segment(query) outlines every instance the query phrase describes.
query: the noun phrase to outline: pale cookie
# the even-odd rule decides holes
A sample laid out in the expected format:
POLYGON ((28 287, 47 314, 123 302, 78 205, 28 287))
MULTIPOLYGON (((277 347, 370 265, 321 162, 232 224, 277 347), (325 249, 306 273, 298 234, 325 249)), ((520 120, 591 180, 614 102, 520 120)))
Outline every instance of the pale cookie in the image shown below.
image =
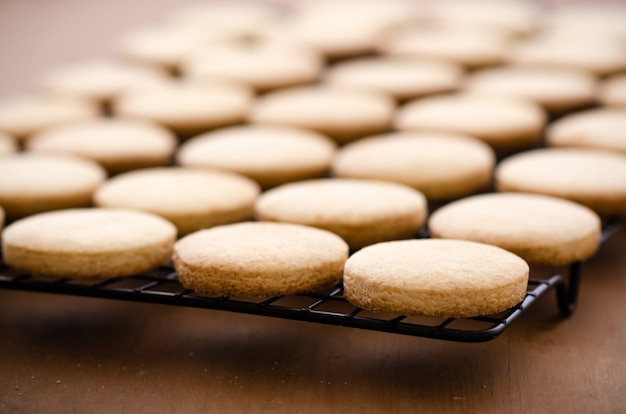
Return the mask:
POLYGON ((203 134, 192 138, 181 146, 176 157, 178 163, 183 166, 211 168, 234 172, 245 176, 255 181, 263 188, 269 188, 290 182, 321 177, 328 173, 337 145, 327 137, 312 131, 287 127, 246 125, 221 129, 203 134))
POLYGON ((97 120, 78 122, 48 129, 32 136, 27 145, 28 151, 64 153, 77 155, 94 160, 106 168, 108 172, 113 174, 134 169, 170 164, 177 142, 176 138, 172 132, 154 123, 130 119, 116 118, 103 118, 97 120))
POLYGON ((530 263, 555 266, 564 265, 587 259, 598 250, 602 223, 596 213, 586 207, 570 201, 554 197, 536 194, 516 193, 494 193, 468 197, 443 206, 432 214, 428 222, 431 236, 438 238, 470 240, 498 246, 514 253, 530 263))
POLYGON ((626 108, 626 73, 621 75, 616 75, 603 81, 600 86, 599 96, 598 99, 603 106, 626 108))
POLYGON ((2 155, 11 154, 17 152, 18 146, 16 140, 11 136, 7 134, 0 131, 0 156, 2 155))
POLYGON ((89 208, 90 209, 72 209, 38 214, 15 222, 5 228, 3 232, 3 259, 8 266, 39 276, 78 278, 130 276, 166 264, 171 258, 172 247, 176 237, 176 229, 172 224, 157 216, 139 211, 89 208))
POLYGON ((549 146, 560 147, 573 147, 602 149, 615 151, 626 155, 626 107, 622 108, 602 108, 573 113, 554 122, 546 129, 546 141, 549 146))
POLYGON ((106 171, 96 163, 87 159, 69 155, 57 154, 29 153, 17 153, 0 157, 0 177, 4 177, 0 182, 0 204, 5 210, 8 219, 15 219, 37 213, 59 209, 90 206, 93 192, 106 178, 106 171))
POLYGON ((602 216, 626 215, 626 155, 605 151, 586 149, 562 148, 550 148, 548 149, 538 149, 517 154, 505 159, 496 167, 495 174, 496 188, 500 191, 539 193, 564 198, 587 206, 602 216))
POLYGON ((117 61, 98 60, 79 63, 51 71, 42 77, 40 84, 43 91, 57 95, 81 98, 90 100, 100 103, 107 103, 120 94, 126 91, 141 88, 152 87, 169 81, 164 72, 145 66, 131 65, 117 61))
POLYGON ((364 309, 410 316, 418 315, 459 318, 498 313, 518 304, 525 297, 530 267, 523 259, 499 247, 475 242, 455 240, 421 239, 414 240, 386 242, 367 247, 351 256, 345 264, 344 277, 344 295, 349 302, 364 309))
POLYGON ((470 69, 494 65, 502 63, 506 56, 506 51, 511 41, 508 33, 489 27, 461 27, 449 25, 441 26, 411 26, 393 32, 380 41, 379 48, 383 55, 387 55, 400 57, 429 58, 448 60, 470 69))
POLYGON ((321 55, 312 49, 283 44, 274 44, 270 42, 259 42, 255 43, 204 48, 192 54, 183 62, 181 70, 184 76, 196 79, 229 79, 249 86, 256 91, 263 92, 274 89, 313 83, 320 74, 323 63, 321 55))
POLYGON ((513 97, 493 96, 466 94, 454 94, 424 98, 409 102, 397 112, 394 124, 397 130, 426 131, 436 131, 458 133, 470 135, 480 139, 491 145, 495 150, 514 150, 532 146, 538 143, 543 128, 546 122, 546 114, 540 106, 532 102, 513 97))
POLYGON ((292 224, 248 222, 215 227, 191 234, 179 240, 174 247, 173 261, 180 283, 185 287, 200 293, 218 296, 266 297, 304 293, 321 289, 336 284, 341 278, 344 264, 348 254, 348 247, 342 239, 330 232, 310 227, 292 224))
POLYGON ((461 66, 451 62, 426 59, 408 58, 363 58, 344 61, 330 67, 323 79, 328 84, 339 86, 370 88, 390 95, 401 101, 438 93, 454 91, 460 87, 464 75, 464 71, 461 66))
POLYGON ((133 91, 122 95, 114 101, 113 112, 119 116, 141 119, 155 122, 171 129, 182 136, 188 136, 224 126, 242 122, 252 101, 252 93, 248 88, 237 83, 221 81, 208 82, 183 83, 160 88, 133 91))
POLYGON ((468 77, 464 86, 464 90, 469 92, 494 95, 521 97, 534 101, 549 112, 557 114, 589 106, 595 102, 597 89, 597 79, 589 73, 581 71, 561 69, 518 67, 511 66, 486 69, 476 72, 468 77))
POLYGON ((0 102, 0 131, 11 135, 19 140, 25 140, 35 133, 50 127, 81 120, 94 119, 100 115, 100 107, 94 103, 84 100, 63 97, 36 95, 25 95, 6 99, 0 102))
POLYGON ((478 139, 463 135, 448 133, 434 133, 400 132, 364 138, 341 148, 335 157, 332 166, 332 175, 339 177, 377 179, 401 183, 412 187, 420 191, 430 200, 453 199, 487 189, 491 181, 495 160, 495 153, 489 146, 478 139))
POLYGON ((606 38, 611 37, 622 42, 626 42, 626 8, 623 3, 617 2, 588 2, 590 3, 582 2, 578 3, 574 2, 565 2, 552 9, 550 13, 545 16, 545 26, 551 29, 555 29, 570 34, 577 33, 588 38, 591 37, 602 36, 606 38))
POLYGON ((352 249, 383 241, 415 237, 426 221, 427 209, 426 199, 420 192, 402 184, 371 180, 335 179, 317 179, 288 184, 269 190, 262 194, 257 201, 255 211, 257 219, 264 221, 289 222, 321 228, 332 232, 342 237, 352 249))
POLYGON ((334 87, 309 86, 305 87, 291 88, 272 92, 258 99, 251 109, 248 115, 248 120, 254 124, 280 125, 304 128, 319 132, 332 138, 342 144, 372 134, 383 132, 389 127, 394 111, 395 105, 393 99, 387 95, 372 91, 334 87))
POLYGON ((253 219, 254 203, 259 193, 259 187, 249 179, 231 173, 205 170, 174 168, 153 168, 133 171, 114 177, 99 187, 94 194, 94 202, 96 206, 136 209, 159 215, 176 225, 179 237, 204 228, 253 219))

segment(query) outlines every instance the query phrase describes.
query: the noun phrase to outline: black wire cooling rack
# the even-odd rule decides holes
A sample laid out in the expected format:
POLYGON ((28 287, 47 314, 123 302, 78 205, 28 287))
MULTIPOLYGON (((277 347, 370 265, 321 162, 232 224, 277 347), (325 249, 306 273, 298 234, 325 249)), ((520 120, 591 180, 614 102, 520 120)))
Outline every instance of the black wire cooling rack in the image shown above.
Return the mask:
MULTIPOLYGON (((0 260, 0 288, 82 296, 220 310, 349 327, 406 335, 461 342, 482 342, 494 339, 516 320, 534 303, 554 289, 561 314, 566 317, 575 311, 582 266, 580 261, 570 265, 566 274, 555 274, 543 280, 530 280, 525 298, 517 305, 502 313, 463 319, 404 316, 370 312, 353 306, 344 298, 341 283, 324 291, 291 296, 283 296, 260 299, 256 298, 214 297, 198 294, 183 287, 179 282, 172 266, 164 266, 152 271, 128 277, 100 279, 43 279, 9 268, 0 260)), ((603 231, 602 242, 609 238, 620 226, 621 222, 611 222, 603 231)))

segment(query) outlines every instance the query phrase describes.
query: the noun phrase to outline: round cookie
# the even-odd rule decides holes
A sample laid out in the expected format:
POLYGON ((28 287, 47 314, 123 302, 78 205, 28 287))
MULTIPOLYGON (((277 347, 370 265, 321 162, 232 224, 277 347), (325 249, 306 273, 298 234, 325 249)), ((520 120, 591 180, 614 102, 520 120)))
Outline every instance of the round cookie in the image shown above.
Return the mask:
POLYGON ((595 212, 583 206, 564 199, 536 194, 514 193, 493 193, 473 196, 450 203, 440 208, 431 215, 428 222, 431 236, 437 238, 470 240, 498 246, 514 253, 529 263, 556 266, 564 265, 590 258, 598 249, 601 230, 601 221, 595 212))
POLYGON ((72 209, 38 214, 15 222, 5 228, 3 232, 3 259, 8 266, 39 276, 79 278, 130 276, 165 264, 169 261, 176 236, 176 229, 172 224, 161 218, 144 212, 125 210, 88 208, 90 209, 72 209))
POLYGON ((491 182, 492 173, 495 163, 495 153, 488 145, 477 139, 459 134, 438 133, 399 132, 365 138, 347 145, 340 149, 334 158, 331 171, 335 177, 375 179, 397 182, 410 186, 420 191, 430 200, 454 199, 486 189, 491 182))
POLYGON ((530 268, 525 261, 512 253, 495 246, 468 241, 432 239, 419 239, 381 243, 367 247, 351 256, 346 262, 344 272, 344 295, 348 301, 358 307, 372 311, 387 312, 409 316, 418 315, 458 318, 498 313, 515 305, 525 298, 530 268))
POLYGON ((372 91, 325 86, 310 86, 285 89, 269 93, 258 99, 251 108, 248 117, 248 121, 256 124, 281 125, 304 128, 319 132, 330 137, 340 143, 345 143, 372 134, 383 132, 389 127, 395 107, 392 97, 372 91))
POLYGON ((546 122, 546 114, 540 106, 532 102, 512 97, 479 95, 471 94, 452 94, 425 98, 411 101, 397 111, 394 123, 396 129, 403 131, 409 130, 416 131, 436 131, 458 133, 470 135, 480 139, 491 145, 494 149, 507 151, 529 147, 538 143, 543 128, 546 122))
POLYGON ((517 67, 512 66, 487 69, 476 72, 466 79, 464 90, 475 93, 520 97, 534 101, 550 113, 560 113, 592 105, 595 101, 596 97, 597 82, 594 76, 586 72, 571 70, 543 68, 517 67))
POLYGON ((545 26, 552 29, 556 29, 570 34, 577 33, 586 37, 591 37, 602 36, 606 38, 610 37, 620 41, 626 41, 626 8, 623 3, 617 2, 582 2, 578 3, 574 2, 564 2, 551 9, 551 13, 546 15, 545 26))
POLYGON ((557 120, 546 129, 546 141, 549 146, 560 147, 574 147, 611 150, 626 155, 626 108, 620 109, 599 108, 571 114, 557 120))
POLYGON ((182 65, 182 71, 185 76, 196 79, 227 79, 242 83, 259 92, 311 83, 316 80, 322 68, 323 62, 320 54, 313 50, 305 47, 267 42, 256 42, 256 43, 205 48, 191 54, 182 65))
POLYGON ((604 106, 613 107, 626 108, 626 73, 621 75, 616 75, 605 80, 600 85, 598 100, 604 106))
POLYGON ((53 70, 43 76, 40 83, 44 92, 60 95, 86 99, 101 103, 108 103, 116 96, 128 90, 139 88, 152 87, 170 81, 164 72, 151 67, 132 65, 117 61, 98 60, 85 62, 53 70))
POLYGON ((17 152, 18 148, 16 140, 11 136, 7 134, 0 131, 0 156, 17 152))
POLYGON ((420 192, 402 184, 371 180, 335 179, 317 179, 287 184, 267 191, 258 198, 255 208, 256 218, 262 221, 289 222, 321 228, 332 232, 342 237, 353 250, 368 245, 383 241, 415 237, 426 221, 427 209, 426 199, 420 192))
POLYGON ((77 155, 94 160, 106 168, 108 172, 113 174, 134 169, 165 165, 170 163, 177 143, 176 137, 168 130, 154 123, 138 120, 118 118, 102 118, 100 119, 73 123, 46 130, 32 136, 26 146, 29 151, 64 153, 77 155))
POLYGON ((257 182, 261 187, 266 189, 290 182, 321 177, 327 173, 336 150, 336 144, 328 138, 312 131, 294 128, 275 126, 245 125, 216 130, 192 138, 181 146, 177 154, 177 162, 183 166, 212 168, 234 172, 245 176, 257 182))
POLYGON ((50 127, 81 120, 94 119, 100 115, 99 106, 92 102, 71 98, 54 96, 30 95, 28 96, 18 96, 6 99, 0 102, 0 131, 9 134, 19 140, 25 140, 35 133, 50 127))
POLYGON ((160 88, 131 91, 118 97, 114 102, 113 111, 117 116, 135 118, 155 122, 172 130, 182 136, 189 136, 227 125, 235 124, 243 121, 252 99, 251 91, 246 87, 237 83, 222 81, 182 83, 160 88))
POLYGON ((29 153, 17 153, 0 157, 0 177, 11 177, 0 181, 0 204, 5 210, 7 218, 11 220, 34 214, 51 210, 90 206, 93 192, 106 178, 106 172, 101 166, 90 160, 69 155, 59 154, 29 153))
POLYGON ((259 193, 259 187, 252 181, 237 175, 224 172, 176 168, 152 168, 128 172, 114 177, 99 187, 94 194, 94 205, 102 207, 137 209, 158 215, 173 223, 177 228, 179 237, 200 229, 252 219, 253 215, 254 203, 259 193))
POLYGON ((517 154, 505 159, 496 167, 495 174, 496 189, 503 192, 523 192, 544 194, 564 198, 587 206, 602 216, 617 216, 626 214, 626 156, 608 151, 567 148, 537 149, 517 154))
POLYGON ((217 296, 267 297, 303 293, 317 290, 336 284, 341 278, 344 264, 348 254, 348 247, 342 239, 327 231, 295 224, 248 222, 215 227, 191 234, 179 240, 174 247, 173 261, 180 283, 184 286, 197 292, 217 296))
POLYGON ((335 64, 328 70, 323 79, 325 83, 338 86, 370 88, 390 95, 401 101, 438 93, 454 91, 460 87, 464 72, 460 66, 451 62, 425 59, 375 58, 362 58, 345 61, 335 64))

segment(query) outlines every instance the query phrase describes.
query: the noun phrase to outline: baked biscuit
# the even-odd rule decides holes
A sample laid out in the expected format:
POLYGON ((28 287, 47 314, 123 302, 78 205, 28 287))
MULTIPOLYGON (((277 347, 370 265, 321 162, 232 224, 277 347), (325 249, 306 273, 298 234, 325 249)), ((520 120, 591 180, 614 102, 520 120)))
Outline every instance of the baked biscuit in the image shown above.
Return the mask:
POLYGON ((600 218, 591 209, 564 199, 536 194, 514 193, 494 193, 474 196, 455 201, 440 208, 431 215, 428 222, 431 236, 438 238, 470 240, 498 246, 514 253, 529 263, 555 266, 564 265, 589 258, 598 250, 601 230, 600 218))
POLYGON ((537 149, 517 154, 505 159, 495 169, 495 183, 498 190, 504 192, 524 192, 544 194, 564 198, 587 206, 602 216, 616 216, 626 214, 626 155, 600 150, 565 148, 537 149))
POLYGON ((170 164, 177 142, 176 138, 172 132, 154 123, 140 120, 117 118, 103 118, 96 120, 72 123, 46 130, 32 136, 26 146, 29 151, 64 153, 77 155, 94 160, 106 168, 108 172, 113 174, 134 169, 170 164))
POLYGON ((590 106, 595 102, 597 89, 597 79, 589 73, 575 70, 505 66, 496 68, 485 69, 474 73, 466 79, 464 90, 468 92, 496 95, 520 97, 534 101, 550 113, 557 114, 581 108, 590 106))
POLYGON ((93 192, 106 178, 106 171, 98 164, 90 160, 69 155, 59 154, 29 153, 17 153, 0 157, 0 177, 4 177, 0 182, 0 204, 5 210, 7 218, 12 220, 36 213, 59 209, 90 206, 93 192))
POLYGON ((25 140, 35 133, 51 127, 77 121, 97 118, 100 114, 100 107, 94 103, 84 100, 64 97, 37 95, 27 95, 8 98, 0 102, 0 131, 8 134, 19 140, 25 140))
POLYGON ((340 143, 345 143, 372 134, 383 132, 389 127, 395 108, 394 101, 390 96, 372 91, 326 86, 310 86, 284 89, 267 94, 257 100, 250 110, 247 120, 255 124, 280 125, 304 128, 319 132, 330 137, 340 143))
POLYGON ((127 208, 141 210, 161 216, 176 225, 179 237, 197 230, 218 225, 250 220, 253 216, 254 203, 259 193, 259 187, 249 179, 230 173, 214 171, 177 168, 152 168, 128 172, 114 177, 99 187, 94 194, 94 204, 101 207, 127 208))
POLYGON ((616 75, 605 80, 601 83, 599 93, 598 99, 601 104, 605 106, 614 107, 626 108, 626 73, 621 75, 616 75))
POLYGON ((15 222, 5 228, 3 232, 3 259, 8 266, 39 276, 72 278, 111 277, 127 276, 146 271, 167 263, 171 256, 172 246, 176 237, 176 229, 172 224, 161 218, 144 212, 116 209, 90 209, 72 209, 38 214, 15 222))
POLYGON ((245 176, 257 182, 261 187, 266 189, 290 182, 321 177, 327 173, 336 150, 336 144, 327 137, 312 131, 288 127, 247 125, 220 129, 197 136, 182 144, 177 154, 177 162, 183 166, 212 168, 234 172, 245 176))
POLYGON ((348 254, 348 247, 342 239, 327 231, 295 224, 249 222, 221 226, 199 231, 180 239, 174 246, 173 262, 180 282, 183 286, 199 293, 217 296, 267 297, 303 293, 317 290, 336 284, 341 278, 344 264, 348 254))
POLYGON ((353 250, 367 245, 383 241, 414 237, 422 227, 426 219, 427 211, 426 199, 420 192, 402 184, 371 180, 335 179, 317 179, 288 184, 269 190, 262 194, 257 201, 255 208, 256 218, 262 221, 289 222, 321 228, 332 232, 342 237, 353 250))
POLYGON ((483 140, 497 150, 509 151, 521 149, 535 145, 539 142, 541 133, 546 123, 546 114, 540 106, 532 102, 513 97, 477 95, 473 94, 452 94, 419 99, 408 103, 397 111, 394 123, 396 129, 403 131, 434 131, 458 133, 470 135, 483 140))
POLYGON ((340 86, 368 88, 388 94, 401 101, 438 93, 454 91, 460 87, 465 72, 461 66, 451 62, 427 59, 373 58, 361 58, 338 63, 329 68, 323 78, 324 82, 333 85, 340 86))
POLYGON ((17 152, 18 146, 16 140, 11 136, 0 131, 0 155, 11 154, 17 152))
POLYGON ((386 312, 404 315, 422 315, 440 317, 470 317, 501 312, 517 304, 525 297, 530 267, 525 261, 512 253, 495 246, 468 241, 432 239, 413 240, 385 242, 367 247, 354 254, 346 261, 344 273, 344 295, 348 301, 358 307, 377 312, 386 312))
POLYGON ((154 122, 170 129, 184 137, 204 132, 212 129, 242 122, 252 101, 252 92, 245 86, 234 82, 218 81, 192 83, 188 82, 152 89, 134 90, 120 96, 113 103, 113 113, 118 116, 140 119, 154 122))
POLYGON ((342 147, 334 158, 331 172, 335 177, 376 179, 397 182, 410 186, 420 191, 430 200, 441 200, 457 198, 487 189, 490 184, 495 163, 495 152, 486 144, 475 138, 459 134, 443 133, 400 132, 364 138, 342 147))
POLYGON ((626 108, 602 108, 573 113, 557 120, 546 129, 546 141, 549 146, 560 147, 573 147, 603 149, 619 152, 626 156, 626 108))

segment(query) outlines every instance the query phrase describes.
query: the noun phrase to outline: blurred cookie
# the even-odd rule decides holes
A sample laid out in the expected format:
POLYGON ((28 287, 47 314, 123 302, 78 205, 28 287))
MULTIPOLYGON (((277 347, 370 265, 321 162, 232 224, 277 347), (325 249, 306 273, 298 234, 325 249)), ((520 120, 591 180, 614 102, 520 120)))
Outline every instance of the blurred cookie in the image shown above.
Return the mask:
POLYGON ((311 86, 285 89, 269 93, 258 99, 251 108, 248 117, 248 121, 255 124, 278 125, 297 127, 313 130, 328 136, 341 144, 350 141, 372 134, 383 132, 389 127, 393 114, 395 105, 392 98, 386 95, 372 91, 334 87, 311 86))
POLYGON ((546 129, 546 141, 549 146, 560 147, 573 147, 603 149, 619 152, 626 156, 626 107, 622 109, 616 108, 602 108, 573 113, 557 120, 546 129))
POLYGON ((134 169, 165 165, 171 162, 177 141, 172 132, 154 123, 130 119, 116 118, 104 118, 96 120, 77 122, 49 129, 34 135, 27 143, 28 151, 64 153, 78 155, 96 161, 106 168, 108 172, 113 174, 134 169))
POLYGON ((181 146, 176 157, 180 165, 191 167, 204 167, 230 171, 243 175, 255 181, 263 188, 268 188, 289 182, 321 177, 327 173, 336 150, 336 144, 324 136, 312 131, 288 127, 274 126, 247 125, 221 129, 203 134, 192 138, 181 146))
POLYGON ((352 249, 383 241, 408 238, 416 236, 426 220, 427 208, 425 197, 419 192, 407 186, 395 183, 371 180, 333 179, 318 179, 287 184, 267 191, 260 196, 255 207, 256 218, 263 221, 290 222, 321 228, 332 232, 342 237, 352 249))
POLYGON ((354 305, 375 312, 386 312, 409 316, 418 315, 459 318, 498 313, 515 305, 525 298, 530 267, 523 259, 499 247, 475 242, 457 240, 421 239, 380 243, 363 249, 353 255, 346 261, 344 273, 344 297, 354 305))
POLYGON ((587 206, 602 216, 614 216, 626 214, 626 155, 605 151, 586 149, 562 148, 549 148, 547 149, 537 149, 517 154, 505 159, 496 167, 495 174, 496 188, 500 191, 539 193, 564 198, 587 206))
POLYGON ((601 84, 598 99, 603 106, 626 108, 626 74, 622 75, 616 75, 605 80, 601 84))
POLYGON ((489 146, 478 139, 463 135, 450 133, 441 133, 398 132, 383 135, 368 137, 347 145, 339 150, 333 161, 332 174, 338 177, 377 179, 401 183, 412 187, 420 191, 430 200, 454 199, 486 189, 490 184, 495 161, 495 154, 489 146))
POLYGON ((173 223, 177 228, 179 237, 200 229, 252 219, 254 203, 259 193, 259 188, 255 183, 241 176, 224 172, 176 168, 152 168, 128 172, 112 178, 99 187, 94 194, 94 202, 96 206, 135 209, 144 211, 158 215, 173 223))
POLYGON ((220 226, 193 233, 179 240, 174 247, 173 261, 179 280, 182 285, 199 293, 221 296, 267 297, 303 293, 317 290, 336 284, 341 278, 344 264, 348 254, 348 247, 343 240, 330 232, 310 227, 292 224, 249 222, 220 226))
POLYGON ((397 111, 394 124, 397 129, 403 131, 436 131, 458 133, 470 135, 480 139, 491 145, 495 150, 513 150, 533 146, 539 142, 540 136, 546 122, 546 115, 540 106, 532 102, 513 97, 477 95, 471 94, 452 94, 425 98, 411 101, 397 111))
POLYGON ((470 240, 498 246, 514 253, 530 263, 556 266, 568 264, 590 258, 598 250, 601 230, 600 218, 591 210, 583 206, 564 199, 536 194, 514 193, 495 193, 474 196, 455 201, 440 208, 431 215, 428 222, 431 236, 438 238, 470 240))
POLYGON ((3 232, 3 259, 8 266, 39 276, 69 278, 111 277, 128 276, 152 269, 168 262, 171 256, 172 246, 176 237, 176 229, 172 224, 159 217, 144 212, 125 210, 88 208, 90 209, 72 209, 38 214, 15 222, 5 228, 3 232))
POLYGON ((106 171, 96 163, 87 159, 69 155, 57 154, 29 153, 17 153, 0 157, 0 177, 6 177, 0 180, 0 204, 5 210, 7 218, 12 220, 36 213, 59 209, 90 206, 93 192, 106 178, 106 171))
POLYGON ((18 146, 16 140, 11 136, 7 134, 0 131, 0 155, 10 154, 17 152, 18 146))

